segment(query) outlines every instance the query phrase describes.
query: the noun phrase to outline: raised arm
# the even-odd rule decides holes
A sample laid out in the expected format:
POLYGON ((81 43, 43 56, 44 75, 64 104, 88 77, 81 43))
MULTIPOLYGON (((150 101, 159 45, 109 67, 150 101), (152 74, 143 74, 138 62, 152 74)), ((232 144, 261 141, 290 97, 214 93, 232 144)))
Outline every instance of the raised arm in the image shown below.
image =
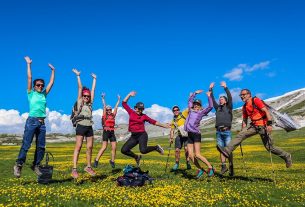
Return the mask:
POLYGON ((29 93, 32 89, 32 76, 31 67, 32 59, 31 61, 30 57, 26 56, 24 58, 27 64, 27 90, 29 93))
POLYGON ((210 85, 209 90, 211 92, 211 96, 213 103, 213 105, 215 109, 216 111, 218 107, 218 104, 215 99, 213 92, 213 88, 215 84, 213 81, 210 85))
POLYGON ((115 115, 113 116, 116 116, 118 108, 118 106, 120 102, 120 97, 121 99, 120 95, 117 95, 118 99, 115 106, 113 114, 115 115))
POLYGON ((102 99, 103 109, 103 115, 106 115, 106 106, 105 95, 107 94, 103 93, 101 95, 102 99))
POLYGON ((211 96, 211 92, 209 91, 206 93, 208 97, 208 100, 209 106, 200 112, 203 114, 206 115, 213 109, 213 102, 211 96))
POLYGON ((78 98, 79 100, 82 96, 82 85, 80 77, 80 71, 78 71, 78 70, 74 68, 74 69, 71 70, 76 74, 78 85, 78 98))
POLYGON ((233 108, 233 104, 231 103, 233 103, 232 98, 232 96, 229 89, 228 88, 226 84, 227 83, 223 81, 222 80, 221 85, 224 89, 227 95, 228 101, 227 100, 227 105, 232 109, 233 108))
POLYGON ((197 93, 198 94, 203 92, 203 90, 198 90, 190 94, 188 102, 188 109, 190 110, 193 106, 193 101, 197 93))
POLYGON ((50 67, 51 71, 51 75, 50 80, 46 88, 46 94, 48 94, 52 88, 53 84, 54 84, 55 76, 55 67, 51 64, 49 62, 48 66, 50 67))
POLYGON ((127 95, 124 99, 124 100, 122 101, 127 103, 130 97, 133 96, 133 98, 136 94, 136 91, 132 91, 128 94, 127 95))
POLYGON ((91 75, 93 79, 91 91, 91 103, 93 103, 94 99, 96 84, 96 75, 93 73, 91 73, 91 75))

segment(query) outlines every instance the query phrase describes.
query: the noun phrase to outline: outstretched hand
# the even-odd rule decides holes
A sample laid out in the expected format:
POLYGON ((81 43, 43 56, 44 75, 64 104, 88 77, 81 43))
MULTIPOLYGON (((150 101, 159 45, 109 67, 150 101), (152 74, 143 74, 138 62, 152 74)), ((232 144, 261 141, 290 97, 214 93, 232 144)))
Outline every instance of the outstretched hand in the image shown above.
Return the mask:
POLYGON ((29 56, 25 56, 24 58, 27 63, 27 64, 31 64, 32 62, 32 61, 29 56))
POLYGON ((49 62, 48 66, 52 69, 50 70, 55 70, 55 67, 51 64, 49 62))
POLYGON ((195 94, 199 94, 203 92, 203 90, 197 90, 196 89, 195 94))
POLYGON ((214 87, 215 83, 214 82, 210 83, 210 84, 209 88, 212 89, 214 87))
POLYGON ((206 91, 207 96, 210 97, 211 93, 209 90, 207 93, 206 91))
POLYGON ((120 100, 121 96, 118 94, 117 96, 118 100, 120 100))
POLYGON ((220 85, 225 88, 227 87, 226 82, 224 81, 222 81, 220 85))
POLYGON ((129 95, 134 97, 134 95, 135 97, 137 92, 136 91, 131 91, 129 94, 129 95))
POLYGON ((76 70, 78 69, 73 68, 72 70, 78 77, 80 75, 80 71, 76 70))
POLYGON ((91 72, 91 76, 95 79, 97 78, 96 74, 92 73, 91 72))
POLYGON ((101 95, 102 98, 105 98, 106 94, 105 92, 102 92, 101 95))

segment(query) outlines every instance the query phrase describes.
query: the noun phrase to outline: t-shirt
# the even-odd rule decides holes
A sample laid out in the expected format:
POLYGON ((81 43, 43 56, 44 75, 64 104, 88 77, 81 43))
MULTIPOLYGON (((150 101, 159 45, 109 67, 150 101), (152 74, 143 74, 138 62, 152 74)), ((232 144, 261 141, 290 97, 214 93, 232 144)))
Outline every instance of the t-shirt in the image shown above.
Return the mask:
POLYGON ((255 108, 252 103, 252 97, 246 104, 246 108, 243 107, 243 118, 247 118, 249 117, 254 125, 257 126, 262 126, 266 125, 267 119, 265 112, 258 110, 261 109, 265 107, 265 105, 262 100, 258 98, 254 98, 255 105, 259 108, 260 109, 255 108))
MULTIPOLYGON (((91 105, 93 104, 89 103, 89 104, 84 103, 84 104, 81 111, 79 115, 82 116, 82 115, 86 118, 82 120, 77 123, 77 124, 85 126, 91 126, 93 125, 92 116, 92 112, 91 105)), ((79 109, 82 103, 82 99, 79 99, 78 102, 78 109, 79 109)))
POLYGON ((28 98, 30 111, 29 112, 29 116, 32 117, 38 117, 45 118, 46 116, 46 94, 45 90, 41 92, 38 92, 34 90, 32 90, 28 92, 28 98))
POLYGON ((188 115, 189 111, 187 108, 186 110, 185 110, 176 117, 174 117, 171 123, 171 128, 174 129, 176 128, 176 125, 179 127, 184 125, 186 119, 188 115))
POLYGON ((124 109, 128 112, 129 116, 129 126, 128 131, 133 132, 145 132, 145 122, 149 122, 151 124, 155 125, 155 124, 157 121, 153 119, 152 119, 145 114, 138 115, 135 111, 130 108, 126 102, 122 102, 122 105, 124 109))

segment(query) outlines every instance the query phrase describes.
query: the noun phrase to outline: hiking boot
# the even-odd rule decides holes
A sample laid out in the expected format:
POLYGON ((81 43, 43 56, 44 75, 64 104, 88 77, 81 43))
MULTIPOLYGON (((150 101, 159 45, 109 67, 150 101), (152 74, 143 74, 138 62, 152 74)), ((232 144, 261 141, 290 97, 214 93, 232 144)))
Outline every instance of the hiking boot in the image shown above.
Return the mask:
POLYGON ((208 168, 208 172, 207 173, 208 177, 210 177, 214 176, 215 172, 215 170, 212 166, 212 168, 208 168))
POLYGON ((22 165, 20 164, 18 164, 16 163, 13 168, 14 170, 14 176, 18 178, 22 177, 21 176, 22 165))
POLYGON ((228 152, 226 152, 225 148, 218 145, 216 146, 217 148, 217 150, 227 158, 229 158, 229 156, 228 152))
POLYGON ((37 176, 41 176, 42 174, 42 172, 40 170, 38 165, 32 165, 31 168, 36 174, 37 176))
POLYGON ((157 151, 162 155, 164 155, 164 151, 162 147, 159 145, 157 145, 157 147, 156 151, 157 151))
POLYGON ((188 170, 192 169, 191 165, 188 161, 186 165, 187 165, 187 170, 188 170))
POLYGON ((140 161, 142 157, 142 155, 138 155, 136 159, 135 157, 137 167, 141 166, 140 165, 140 161))
POLYGON ((73 168, 71 174, 71 176, 75 179, 76 179, 80 176, 79 175, 76 168, 73 168))
POLYGON ((95 160, 93 166, 95 168, 99 167, 98 166, 98 162, 99 161, 95 160))
POLYGON ((176 162, 172 169, 174 171, 175 171, 179 168, 179 164, 177 163, 176 162))
POLYGON ((92 169, 93 168, 88 166, 84 168, 84 172, 85 171, 92 176, 96 176, 96 174, 94 170, 92 169))
POLYGON ((227 164, 223 164, 222 163, 221 168, 220 174, 222 175, 225 174, 228 170, 227 166, 225 165, 227 164))
POLYGON ((199 169, 198 168, 196 177, 198 180, 201 176, 202 178, 202 174, 203 175, 205 171, 203 169, 199 169))
POLYGON ((112 168, 115 168, 115 162, 111 160, 109 160, 109 162, 112 168))
POLYGON ((289 155, 286 159, 285 161, 286 163, 286 168, 290 168, 292 165, 292 158, 290 153, 289 155))

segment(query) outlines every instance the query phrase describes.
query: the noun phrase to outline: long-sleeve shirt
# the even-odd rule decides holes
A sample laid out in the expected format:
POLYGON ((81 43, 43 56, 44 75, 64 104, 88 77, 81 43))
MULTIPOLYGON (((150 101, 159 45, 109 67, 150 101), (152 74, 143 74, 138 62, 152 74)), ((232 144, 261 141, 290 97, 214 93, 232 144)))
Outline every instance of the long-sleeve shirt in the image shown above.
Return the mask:
POLYGON ((233 106, 232 101, 232 96, 228 88, 226 86, 224 89, 227 95, 227 102, 225 105, 221 105, 216 102, 212 89, 210 89, 211 93, 211 96, 213 101, 213 105, 216 111, 216 117, 215 128, 221 127, 231 127, 232 123, 233 114, 232 113, 233 106))
POLYGON ((140 114, 142 115, 137 114, 135 111, 130 108, 126 102, 122 102, 122 105, 125 110, 126 110, 129 115, 129 124, 128 131, 133 132, 145 132, 145 122, 149 122, 151 124, 155 125, 157 121, 149 117, 145 114, 140 114))
POLYGON ((197 111, 193 110, 193 102, 196 94, 194 92, 189 98, 188 102, 189 114, 187 118, 184 126, 184 130, 190 132, 196 133, 200 133, 199 126, 200 126, 200 122, 203 116, 205 116, 212 110, 213 106, 213 102, 211 97, 208 97, 208 101, 209 105, 207 108, 203 109, 197 111))

